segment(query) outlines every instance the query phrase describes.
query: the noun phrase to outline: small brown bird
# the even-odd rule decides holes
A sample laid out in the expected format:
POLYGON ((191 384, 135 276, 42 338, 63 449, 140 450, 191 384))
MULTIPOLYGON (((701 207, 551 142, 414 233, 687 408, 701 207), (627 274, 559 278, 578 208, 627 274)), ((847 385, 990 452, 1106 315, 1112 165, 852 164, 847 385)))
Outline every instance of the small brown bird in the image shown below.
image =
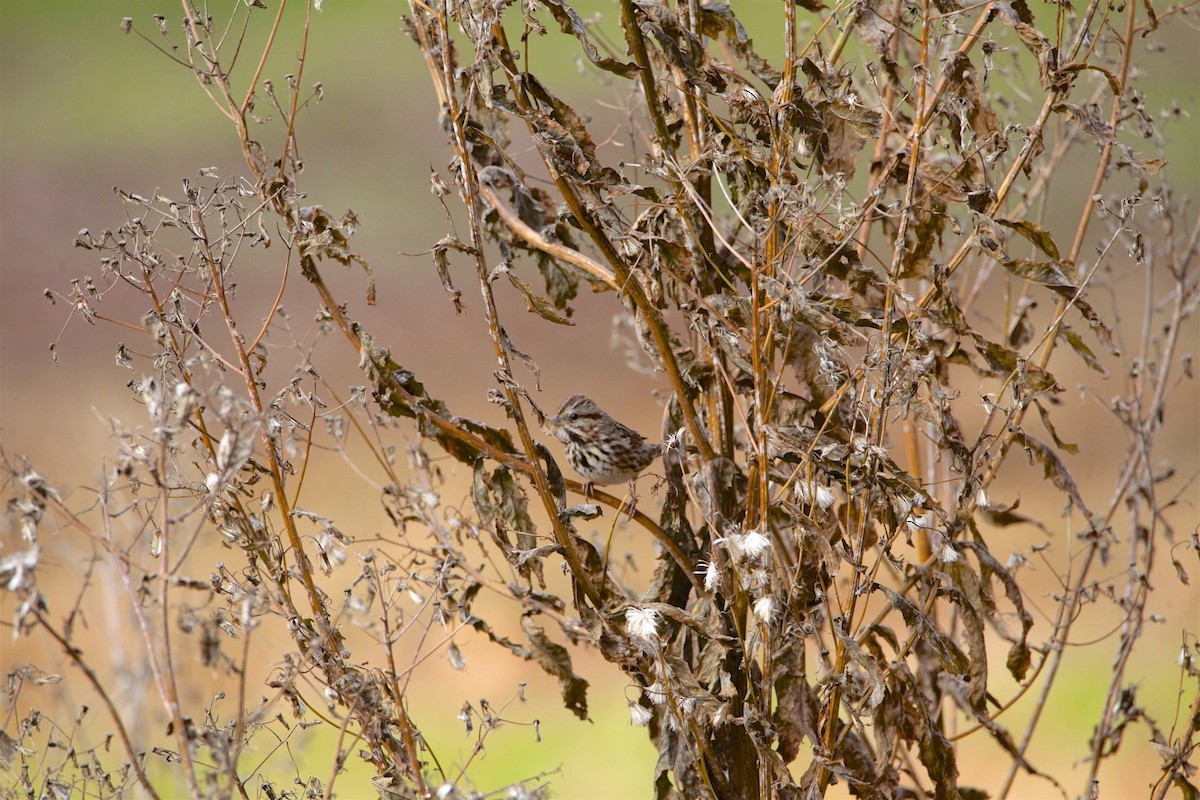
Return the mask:
POLYGON ((575 394, 565 400, 557 414, 548 420, 553 435, 565 444, 567 461, 574 470, 584 478, 584 495, 590 499, 593 484, 614 484, 633 481, 662 451, 662 445, 646 443, 642 435, 615 420, 584 395, 575 394))

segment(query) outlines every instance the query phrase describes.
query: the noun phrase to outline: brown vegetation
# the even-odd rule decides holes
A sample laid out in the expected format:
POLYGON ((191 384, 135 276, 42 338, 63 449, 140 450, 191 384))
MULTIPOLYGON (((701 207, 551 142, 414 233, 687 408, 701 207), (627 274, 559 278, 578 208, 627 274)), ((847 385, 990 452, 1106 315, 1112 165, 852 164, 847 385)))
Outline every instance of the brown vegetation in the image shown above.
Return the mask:
MULTIPOLYGON (((101 257, 101 287, 81 279, 61 301, 90 322, 109 290, 140 295, 147 314, 124 325, 141 340, 118 355, 144 376, 131 383, 150 425, 117 432, 121 447, 91 516, 69 505, 30 464, 9 463, 7 515, 26 543, 0 565, 18 635, 51 641, 78 666, 112 720, 113 750, 78 742, 74 759, 50 760, 36 709, 5 722, 0 758, 12 767, 11 793, 37 795, 71 785, 105 797, 134 785, 157 798, 166 771, 193 796, 249 796, 242 750, 283 714, 318 718, 342 732, 336 758, 314 769, 305 791, 330 796, 349 758, 368 762, 382 797, 466 796, 470 772, 441 762, 405 709, 413 663, 439 647, 455 648, 442 626, 466 627, 558 679, 564 706, 588 719, 588 685, 572 665, 573 648, 594 648, 631 682, 630 711, 660 753, 646 790, 660 797, 822 797, 836 784, 858 797, 1007 797, 1022 773, 1051 795, 1086 795, 1135 727, 1162 757, 1145 771, 1150 796, 1196 792, 1191 764, 1200 717, 1200 652, 1194 618, 1158 671, 1183 688, 1174 720, 1151 719, 1125 671, 1149 621, 1150 570, 1166 558, 1185 585, 1200 545, 1172 509, 1196 489, 1196 464, 1163 467, 1156 449, 1173 388, 1192 375, 1181 339, 1200 298, 1200 227, 1166 180, 1165 162, 1128 144, 1161 124, 1130 85, 1137 43, 1188 6, 1065 4, 1031 9, 1024 1, 780 3, 781 60, 762 57, 729 4, 619 0, 619 20, 586 21, 566 1, 411 3, 406 30, 425 58, 451 157, 430 183, 450 230, 431 250, 449 301, 461 309, 460 284, 477 283, 497 365, 490 400, 506 412, 506 428, 460 416, 390 355, 396 343, 356 322, 323 275, 334 264, 359 270, 372 303, 373 273, 351 244, 358 219, 304 203, 297 147, 306 102, 303 48, 285 87, 266 80, 262 70, 282 15, 260 46, 236 34, 258 3, 215 21, 184 0, 185 21, 144 36, 188 70, 233 126, 248 172, 238 179, 202 172, 171 196, 120 193, 129 218, 117 231, 81 232, 76 243, 101 257), (624 499, 600 490, 586 503, 545 444, 544 415, 528 389, 540 370, 505 327, 494 294, 515 291, 548 326, 571 324, 571 304, 582 290, 605 293, 665 382, 660 479, 630 518, 661 550, 650 588, 636 588, 585 526, 624 499), (121 579, 174 745, 145 752, 113 684, 73 644, 73 611, 47 607, 37 585, 39 542, 47 525, 84 529, 121 579), (1092 719, 1085 785, 1065 785, 1029 748, 1084 607, 1099 606, 1117 635, 1095 642, 1112 674, 1106 702, 1092 719), (282 288, 298 266, 327 332, 341 337, 368 385, 342 390, 323 382, 319 363, 278 374, 285 315, 241 316, 235 298, 240 256, 253 247, 274 254, 282 288), (313 450, 358 439, 387 481, 379 494, 396 528, 386 545, 349 536, 300 500, 313 450), (1121 378, 1110 404, 1128 450, 1106 464, 1110 494, 1083 492, 1067 464, 1077 447, 1056 430, 1067 370, 1121 378), (552 66, 526 69, 537 36, 568 36, 608 95, 625 98, 618 160, 581 104, 560 96, 552 66), (234 679, 236 712, 230 725, 182 701, 176 663, 195 654, 234 679), (265 687, 245 684, 254 629, 275 628, 292 642, 265 687), (993 786, 961 779, 960 743, 987 736, 1008 773, 993 786), (1030 463, 1061 498, 1061 518, 1018 507, 1010 471, 1029 479, 1030 463), (472 471, 471 507, 450 507, 439 498, 443 453, 472 471), (222 563, 199 563, 192 546, 207 534, 223 537, 222 563), (1016 549, 1004 537, 1016 527, 1053 534, 1046 545, 1016 549), (1032 559, 1060 580, 1051 598, 1030 589, 1032 559), (1046 220, 1050 194, 1078 220, 1061 229, 1046 220), (352 625, 375 638, 371 654, 345 646, 352 625), (415 432, 421 442, 396 459, 398 430, 415 432), (1018 703, 1035 708, 1019 730, 1004 715, 1018 703), (479 598, 507 597, 507 619, 479 598), (1136 300, 1139 325, 1121 315, 1136 300)), ((25 663, 8 673, 12 710, 38 674, 25 663)), ((464 718, 490 724, 489 710, 465 709, 464 718)))

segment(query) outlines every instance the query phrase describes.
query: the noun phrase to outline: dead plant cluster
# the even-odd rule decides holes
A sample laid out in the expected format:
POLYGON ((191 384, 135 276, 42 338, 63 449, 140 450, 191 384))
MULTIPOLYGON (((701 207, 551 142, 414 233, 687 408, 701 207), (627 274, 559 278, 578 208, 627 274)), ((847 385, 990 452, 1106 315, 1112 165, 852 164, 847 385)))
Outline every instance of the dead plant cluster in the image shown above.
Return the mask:
MULTIPOLYGON (((1196 529, 1180 530, 1172 509, 1196 489, 1196 465, 1164 466, 1156 454, 1171 393, 1191 374, 1182 339, 1200 298, 1198 225, 1152 149, 1172 116, 1149 106, 1133 79, 1142 48, 1167 20, 1186 25, 1188 5, 928 0, 775 4, 782 52, 768 58, 738 20, 743 3, 619 0, 587 19, 566 0, 411 2, 405 28, 426 62, 450 156, 430 185, 448 220, 433 261, 454 306, 464 308, 457 284, 478 283, 497 366, 490 396, 509 423, 492 427, 450 407, 403 365, 398 331, 367 330, 323 278, 333 264, 359 269, 373 302, 372 270, 351 244, 358 221, 306 202, 297 147, 310 90, 301 47, 293 74, 276 86, 262 72, 277 29, 293 23, 320 37, 320 16, 279 14, 256 59, 244 27, 261 2, 217 20, 186 0, 182 20, 125 24, 187 70, 231 124, 246 163, 244 178, 201 172, 174 193, 121 193, 127 222, 75 242, 100 257, 100 276, 49 294, 87 322, 101 321, 109 293, 135 294, 146 310, 118 354, 148 419, 113 431, 118 449, 87 510, 71 506, 31 464, 8 460, 8 518, 25 543, 0 564, 17 641, 43 638, 74 662, 115 731, 112 742, 72 743, 25 699, 51 677, 26 661, 10 666, 1 758, 11 771, 10 796, 164 794, 169 785, 195 796, 332 796, 341 770, 370 766, 382 797, 469 796, 469 772, 442 761, 407 712, 415 664, 468 628, 558 679, 564 705, 585 721, 596 698, 571 662, 577 648, 594 648, 629 680, 629 712, 660 754, 646 790, 661 798, 823 797, 833 786, 859 797, 1008 798, 1018 777, 1050 796, 1087 796, 1130 735, 1152 740, 1161 760, 1144 766, 1148 793, 1193 796, 1200 667, 1195 621, 1157 669, 1182 688, 1175 719, 1151 718, 1126 670, 1148 623, 1152 567, 1168 558, 1185 585, 1198 553, 1196 529), (549 327, 571 323, 571 305, 580 291, 604 292, 663 381, 663 458, 626 523, 655 538, 659 555, 650 586, 631 580, 592 532, 621 518, 619 492, 576 503, 579 487, 557 465, 531 385, 539 370, 501 320, 495 295, 515 291, 549 327), (1081 722, 1085 780, 1055 775, 1030 747, 1086 606, 1102 607, 1116 633, 1093 644, 1112 679, 1100 711, 1081 722), (315 363, 284 371, 282 354, 305 349, 278 300, 263 319, 236 313, 239 259, 264 247, 285 280, 297 266, 320 326, 363 371, 363 387, 333 387, 315 363), (374 540, 340 531, 335 512, 307 507, 305 474, 314 450, 354 442, 367 450, 393 530, 374 540), (1070 374, 1102 377, 1125 451, 1106 465, 1108 495, 1083 489, 1067 464, 1078 448, 1056 430, 1070 374), (76 646, 76 620, 100 575, 118 582, 142 637, 122 645, 146 654, 144 674, 106 675, 76 646), (287 740, 311 723, 340 730, 335 757, 279 787, 244 756, 251 739, 287 740), (47 529, 79 528, 95 545, 74 610, 49 606, 37 580, 47 529), (200 709, 182 702, 180 661, 196 659, 229 678, 229 694, 200 709), (532 57, 545 37, 567 37, 593 89, 580 101, 562 66, 532 57), (166 745, 135 729, 145 710, 124 705, 125 680, 146 682, 169 729, 166 745), (1007 767, 994 783, 966 780, 959 747, 982 738, 1007 767), (288 642, 264 685, 247 685, 253 642, 273 634, 288 642), (1018 508, 1019 482, 1033 464, 1062 515, 1018 508), (442 477, 452 459, 474 476, 468 504, 444 503, 442 477), (1117 288, 1135 282, 1146 298, 1130 326, 1117 288), (1031 589, 1034 560, 1058 581, 1051 596, 1031 589), (488 594, 510 599, 510 619, 479 609, 488 594), (199 543, 219 533, 224 548, 215 562, 199 543), (346 644, 351 627, 375 643, 369 651, 346 644), (1034 532, 1037 546, 1013 548, 1012 532, 1034 532), (402 430, 423 442, 396 455, 402 430)), ((498 711, 467 706, 463 719, 493 730, 498 711)), ((509 789, 515 797, 544 791, 537 779, 509 789)))

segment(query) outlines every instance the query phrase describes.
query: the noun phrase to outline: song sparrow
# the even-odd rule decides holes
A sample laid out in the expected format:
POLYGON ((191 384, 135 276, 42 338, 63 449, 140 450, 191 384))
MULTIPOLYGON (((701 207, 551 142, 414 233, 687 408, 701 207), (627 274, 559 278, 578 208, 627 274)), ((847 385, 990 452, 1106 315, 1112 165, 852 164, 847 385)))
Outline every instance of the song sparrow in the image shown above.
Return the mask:
POLYGON ((585 497, 590 497, 593 484, 615 484, 634 480, 662 451, 662 445, 646 443, 642 435, 615 420, 584 395, 576 394, 565 399, 558 413, 548 421, 552 434, 565 444, 567 460, 571 467, 585 479, 584 488, 585 497))

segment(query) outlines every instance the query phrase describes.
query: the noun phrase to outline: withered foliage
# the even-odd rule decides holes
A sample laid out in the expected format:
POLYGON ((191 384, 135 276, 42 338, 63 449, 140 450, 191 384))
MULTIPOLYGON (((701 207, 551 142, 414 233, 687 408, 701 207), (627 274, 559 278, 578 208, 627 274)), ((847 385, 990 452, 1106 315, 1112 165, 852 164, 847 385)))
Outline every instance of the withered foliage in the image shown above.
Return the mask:
MULTIPOLYGON (((296 147, 299 76, 279 98, 268 81, 238 100, 218 26, 189 5, 181 43, 162 23, 163 38, 234 124, 250 175, 234 182, 203 174, 180 198, 124 196, 131 218, 118 232, 81 233, 77 244, 101 253, 105 282, 146 296, 144 377, 130 384, 153 420, 150 432, 126 433, 112 480, 98 494, 106 523, 95 533, 147 616, 166 614, 194 532, 214 527, 243 560, 187 587, 208 597, 193 611, 212 662, 245 668, 221 653, 260 625, 284 625, 293 644, 269 684, 279 695, 256 711, 241 699, 232 728, 191 718, 175 701, 167 642, 146 635, 190 791, 240 789, 238 751, 280 702, 324 709, 374 770, 382 797, 450 796, 463 777, 438 761, 405 711, 412 671, 397 663, 397 642, 412 631, 469 628, 557 679, 563 705, 583 720, 598 699, 572 664, 573 648, 594 648, 632 683, 631 717, 646 727, 660 757, 646 790, 661 798, 822 797, 836 784, 858 797, 1005 798, 1022 772, 1048 795, 1086 794, 1135 722, 1162 758, 1146 775, 1154 796, 1192 792, 1200 688, 1167 730, 1141 708, 1125 669, 1147 622, 1151 565, 1167 551, 1183 583, 1200 543, 1176 545, 1168 511, 1195 478, 1162 472, 1153 454, 1170 388, 1190 373, 1179 342, 1199 299, 1197 228, 1165 181, 1164 164, 1127 144, 1153 121, 1130 85, 1136 44, 1179 8, 1011 2, 778 3, 781 55, 765 55, 737 18, 743 4, 618 0, 590 19, 564 0, 411 2, 405 30, 426 61, 450 157, 431 185, 452 230, 432 246, 434 267, 456 310, 473 268, 499 369, 489 400, 506 410, 506 429, 460 416, 391 356, 400 345, 354 321, 322 276, 332 263, 371 271, 350 244, 357 219, 303 203, 296 147), (580 291, 605 293, 664 382, 662 481, 628 518, 655 539, 660 553, 649 589, 630 580, 588 534, 600 506, 575 503, 522 376, 555 369, 532 361, 502 323, 494 295, 510 291, 549 326, 569 324, 580 291), (263 321, 238 318, 229 297, 241 249, 278 246, 309 282, 327 332, 341 331, 368 382, 329 416, 318 394, 336 394, 309 365, 282 380, 266 369, 276 351, 269 334, 290 329, 277 304, 263 321), (1113 670, 1108 699, 1093 719, 1083 788, 1049 772, 1029 746, 1083 606, 1110 602, 1121 636, 1103 652, 1113 670), (295 501, 320 419, 335 443, 362 435, 388 478, 381 495, 401 546, 369 548, 295 501), (1111 406, 1131 445, 1103 499, 1080 486, 1067 461, 1079 449, 1055 429, 1060 398, 1078 370, 1128 379, 1111 406), (1003 539, 1016 526, 1070 542, 1070 558, 1055 596, 1032 595, 1025 567, 1034 556, 1003 539), (1119 339, 1113 274, 1132 268, 1156 276, 1142 340, 1119 339), (958 743, 985 736, 1009 770, 996 786, 964 778, 958 743), (593 92, 585 92, 531 53, 553 35, 571 40, 593 92), (1039 475, 1061 498, 1062 518, 1019 508, 1010 473, 1039 475), (439 449, 471 471, 470 508, 440 505, 439 449), (287 128, 271 155, 247 122, 266 97, 287 128), (379 653, 352 656, 340 628, 349 619, 378 635, 379 653), (387 454, 398 423, 420 435, 405 471, 387 454), (120 540, 111 523, 126 513, 141 521, 140 551, 120 540), (342 597, 326 579, 351 556, 362 570, 342 597), (516 601, 512 620, 476 608, 491 593, 516 601), (1045 212, 1051 187, 1069 201, 1074 227, 1045 212), (1027 727, 1012 729, 1002 714, 1020 702, 1034 706, 1027 727), (1103 563, 1127 572, 1102 588, 1095 573, 1103 563), (411 620, 395 598, 407 592, 421 599, 411 620), (606 142, 616 119, 624 149, 606 142)), ((71 654, 70 636, 36 592, 36 531, 45 513, 64 504, 32 469, 16 469, 9 485, 31 546, 2 564, 23 634, 50 633, 71 654)), ((1159 668, 1191 687, 1200 675, 1195 628, 1159 668)), ((89 322, 104 292, 87 282, 67 298, 89 322)), ((498 712, 466 705, 461 719, 494 729, 498 712)), ((154 793, 122 727, 136 782, 154 793)), ((621 498, 597 492, 615 514, 621 498)))

